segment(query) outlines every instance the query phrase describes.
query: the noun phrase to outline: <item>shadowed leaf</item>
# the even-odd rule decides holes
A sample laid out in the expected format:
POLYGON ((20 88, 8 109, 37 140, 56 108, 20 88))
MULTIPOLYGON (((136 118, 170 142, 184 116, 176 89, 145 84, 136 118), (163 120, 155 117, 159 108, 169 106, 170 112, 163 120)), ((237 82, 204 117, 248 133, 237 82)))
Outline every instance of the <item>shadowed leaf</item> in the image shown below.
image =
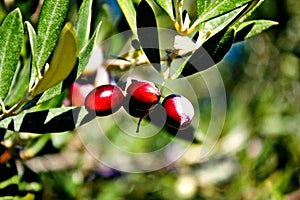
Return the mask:
POLYGON ((207 69, 213 66, 219 62, 220 62, 230 49, 233 43, 235 35, 235 29, 226 27, 221 31, 210 38, 198 49, 192 55, 183 69, 181 73, 181 75, 186 76, 188 76, 207 69))
POLYGON ((155 15, 150 5, 144 0, 142 1, 141 1, 139 5, 138 5, 136 18, 137 22, 137 32, 140 44, 141 45, 143 50, 151 64, 155 67, 156 70, 160 72, 161 69, 160 64, 160 57, 159 46, 158 33, 156 19, 155 15))
POLYGON ((13 131, 23 132, 40 133, 40 134, 45 133, 63 132, 72 130, 82 124, 83 119, 85 119, 84 124, 95 118, 97 116, 93 115, 93 117, 86 118, 88 115, 87 111, 81 107, 69 107, 65 108, 55 108, 41 111, 24 113, 0 121, 0 128, 4 128, 13 131))

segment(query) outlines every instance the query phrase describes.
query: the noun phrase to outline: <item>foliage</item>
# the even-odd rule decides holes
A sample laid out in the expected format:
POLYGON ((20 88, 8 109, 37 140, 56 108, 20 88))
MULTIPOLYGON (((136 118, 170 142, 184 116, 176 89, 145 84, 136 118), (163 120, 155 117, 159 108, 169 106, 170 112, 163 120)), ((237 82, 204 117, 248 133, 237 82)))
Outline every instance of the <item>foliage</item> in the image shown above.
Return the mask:
MULTIPOLYGON (((261 20, 264 16, 260 6, 263 0, 223 0, 169 1, 154 0, 130 1, 116 0, 124 18, 112 23, 109 4, 90 0, 77 1, 45 0, 38 13, 39 7, 26 0, 19 9, 20 1, 16 0, 13 4, 4 6, 1 10, 3 18, 0 28, 0 100, 2 111, 0 118, 0 164, 1 172, 7 172, 0 180, 0 195, 30 198, 45 198, 112 199, 120 198, 137 199, 229 199, 251 199, 255 193, 257 199, 273 198, 280 199, 297 189, 297 166, 300 150, 297 145, 299 129, 296 122, 299 116, 294 109, 297 104, 298 71, 297 58, 284 44, 283 39, 275 35, 260 34, 278 23, 271 20, 261 20), (152 63, 153 71, 158 73, 163 85, 187 77, 197 92, 200 88, 197 83, 203 74, 214 68, 220 69, 228 92, 228 113, 221 138, 210 158, 205 161, 191 159, 201 147, 203 133, 210 121, 210 102, 198 98, 201 114, 201 127, 195 125, 188 130, 190 137, 176 138, 194 142, 192 146, 178 162, 150 174, 126 174, 92 161, 73 130, 95 119, 83 107, 77 106, 66 107, 63 103, 68 97, 69 88, 76 79, 80 80, 90 62, 94 49, 113 33, 121 33, 124 24, 133 34, 138 43, 133 49, 134 53, 127 55, 118 54, 113 64, 103 61, 113 80, 120 81, 121 77, 140 63, 152 63), (181 38, 187 37, 193 40, 194 46, 190 49, 169 49, 162 52, 161 26, 170 27, 181 38), (233 51, 245 40, 249 40, 243 63, 233 51), (47 159, 51 161, 46 172, 32 163, 45 163, 47 159), (280 61, 280 74, 270 64, 276 65, 275 60, 280 61), (275 37, 281 48, 271 44, 270 37, 275 37), (275 95, 283 90, 288 90, 282 97, 275 95), (237 147, 231 145, 230 141, 237 141, 237 147), (91 162, 86 168, 81 165, 91 162), (174 67, 179 60, 180 67, 174 67), (286 51, 283 56, 279 51, 286 51), (280 57, 275 59, 273 53, 280 57), (29 13, 35 9, 37 13, 29 13), (204 60, 208 56, 211 60, 204 60), (288 131, 285 124, 289 124, 288 131)), ((162 129, 163 136, 158 140, 158 136, 148 141, 137 140, 131 143, 128 148, 134 151, 144 151, 151 150, 174 139, 172 134, 167 134, 169 129, 162 129)), ((119 130, 110 118, 104 118, 105 128, 108 136, 117 144, 123 145, 126 136, 116 136, 119 130)), ((126 38, 115 38, 112 42, 116 51, 126 45, 126 38)), ((103 52, 110 47, 103 45, 103 52)), ((284 35, 291 42, 296 42, 284 35)), ((178 86, 182 91, 185 86, 178 86)))

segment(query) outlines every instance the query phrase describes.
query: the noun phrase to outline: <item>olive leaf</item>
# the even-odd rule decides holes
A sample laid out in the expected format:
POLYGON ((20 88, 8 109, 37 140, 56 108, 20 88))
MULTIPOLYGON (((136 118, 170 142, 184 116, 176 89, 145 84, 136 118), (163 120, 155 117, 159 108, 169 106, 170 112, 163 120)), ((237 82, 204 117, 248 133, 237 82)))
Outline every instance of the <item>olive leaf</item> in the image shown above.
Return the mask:
POLYGON ((31 59, 25 59, 23 65, 19 64, 14 77, 13 82, 13 83, 10 88, 9 92, 4 101, 6 106, 11 107, 19 102, 25 95, 28 90, 29 83, 30 79, 31 59))
POLYGON ((252 21, 248 21, 241 23, 237 30, 235 41, 236 42, 242 41, 261 33, 263 31, 273 26, 278 24, 277 22, 269 20, 250 20, 252 21))
POLYGON ((33 112, 22 113, 16 116, 10 117, 0 121, 0 128, 4 128, 13 131, 23 132, 40 133, 46 133, 63 132, 71 130, 83 124, 91 120, 96 116, 88 113, 85 108, 81 107, 67 107, 63 108, 53 108, 45 110, 33 112))
POLYGON ((174 11, 173 5, 173 1, 171 0, 155 0, 155 1, 157 4, 158 5, 168 14, 172 21, 176 21, 175 20, 173 9, 174 11))
POLYGON ((57 46, 55 48, 54 53, 49 66, 45 68, 45 73, 41 79, 37 81, 36 85, 29 91, 29 96, 33 97, 43 92, 57 84, 65 79, 70 73, 75 65, 77 56, 77 42, 76 38, 75 33, 71 24, 67 23, 63 29, 60 36, 57 46))
POLYGON ((57 40, 61 31, 62 26, 68 11, 69 5, 69 0, 44 0, 44 1, 39 18, 37 26, 37 45, 36 64, 38 69, 41 70, 44 66, 56 45, 57 40))
POLYGON ((95 45, 96 45, 98 36, 99 34, 102 23, 103 22, 100 22, 97 27, 92 36, 90 40, 87 44, 79 53, 79 62, 77 72, 77 77, 79 77, 84 69, 87 65, 89 61, 90 57, 95 45))
POLYGON ((239 15, 245 8, 245 6, 238 8, 231 11, 225 14, 208 21, 202 24, 200 31, 200 38, 205 41, 206 35, 209 32, 210 37, 214 35, 230 24, 234 19, 239 16, 239 15))
POLYGON ((160 58, 158 32, 155 14, 154 13, 150 5, 144 0, 142 0, 138 6, 137 9, 137 13, 136 17, 137 23, 137 32, 139 41, 142 48, 148 59, 155 69, 160 72, 161 70, 160 62, 160 58))
POLYGON ((18 65, 20 55, 23 42, 23 38, 24 30, 21 13, 19 9, 15 9, 7 15, 2 24, 0 28, 0 86, 0 99, 4 99, 7 95, 16 70, 18 65))
POLYGON ((130 28, 135 36, 137 35, 136 32, 136 11, 134 6, 132 0, 117 0, 118 3, 128 23, 130 28))
POLYGON ((202 14, 197 18, 196 23, 199 24, 201 23, 212 19, 227 13, 237 8, 241 7, 250 2, 254 0, 214 0, 209 6, 205 8, 202 14))
POLYGON ((188 76, 207 69, 213 66, 219 62, 220 62, 230 49, 234 41, 235 35, 235 28, 232 28, 227 26, 221 31, 210 38, 199 48, 195 51, 186 64, 182 70, 181 75, 184 76, 188 76))
POLYGON ((26 21, 25 24, 25 25, 28 35, 29 42, 31 50, 31 65, 32 65, 31 69, 30 86, 32 86, 36 77, 38 72, 37 71, 36 58, 37 52, 37 48, 36 33, 33 27, 30 22, 26 21))
MULTIPOLYGON (((76 77, 80 76, 83 70, 86 66, 88 62, 93 49, 96 44, 100 29, 102 23, 100 22, 91 39, 90 40, 84 47, 80 52, 78 56, 78 64, 76 64, 74 68, 70 71, 69 75, 63 81, 47 90, 41 95, 33 105, 40 104, 45 102, 55 97, 56 96, 61 94, 65 89, 69 87, 76 78, 76 77)), ((67 47, 70 48, 71 46, 67 47)))
POLYGON ((237 25, 234 27, 237 27, 241 25, 241 23, 243 23, 246 19, 250 17, 255 10, 265 1, 263 0, 252 0, 252 2, 248 4, 248 6, 246 7, 248 7, 247 11, 243 17, 238 21, 237 21, 235 25, 237 25))
POLYGON ((209 0, 198 0, 196 1, 197 5, 197 16, 200 17, 204 12, 210 4, 212 2, 209 0))
POLYGON ((92 6, 93 0, 84 0, 81 5, 79 10, 75 25, 76 34, 78 39, 78 49, 81 50, 88 41, 89 39, 91 25, 92 11, 92 6))

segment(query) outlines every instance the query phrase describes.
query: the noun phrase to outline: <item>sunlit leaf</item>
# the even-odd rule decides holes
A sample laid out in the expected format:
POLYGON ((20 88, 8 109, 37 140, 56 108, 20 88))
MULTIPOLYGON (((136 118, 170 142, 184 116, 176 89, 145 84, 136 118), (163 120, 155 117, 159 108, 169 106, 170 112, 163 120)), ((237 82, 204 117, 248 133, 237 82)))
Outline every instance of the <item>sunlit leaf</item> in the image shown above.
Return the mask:
POLYGON ((0 28, 0 84, 0 98, 4 99, 8 92, 16 70, 18 63, 23 42, 23 36, 24 30, 21 13, 19 9, 15 9, 15 10, 8 14, 2 24, 0 28))
POLYGON ((173 4, 172 0, 155 0, 156 3, 169 15, 172 21, 175 21, 175 19, 173 11, 173 4))
POLYGON ((210 31, 210 36, 213 36, 224 28, 234 20, 245 7, 245 6, 238 8, 230 12, 215 18, 204 23, 202 28, 200 34, 201 39, 204 40, 207 32, 210 31))
POLYGON ((77 32, 78 44, 78 48, 80 51, 87 42, 89 38, 91 25, 92 11, 92 6, 93 0, 84 0, 81 5, 79 10, 78 15, 75 26, 76 34, 77 32))
POLYGON ((69 0, 44 0, 40 16, 39 17, 37 28, 37 49, 36 62, 38 69, 42 70, 55 46, 59 35, 64 21, 68 11, 69 5, 69 0))
POLYGON ((201 16, 209 5, 211 1, 209 0, 198 0, 196 1, 197 5, 197 16, 201 16))
POLYGON ((158 33, 156 19, 155 15, 150 5, 144 0, 142 0, 138 6, 137 10, 137 14, 136 18, 137 22, 137 32, 140 44, 141 45, 143 50, 151 64, 156 68, 156 70, 160 72, 161 69, 160 64, 160 55, 158 33))
POLYGON ((82 71, 84 70, 88 63, 92 52, 96 44, 102 22, 100 22, 97 27, 93 34, 93 35, 87 45, 80 51, 79 56, 79 62, 77 72, 77 77, 81 75, 82 71))
POLYGON ((273 26, 278 24, 277 22, 269 20, 252 20, 250 21, 244 22, 239 26, 237 30, 235 42, 242 41, 261 33, 263 31, 273 26))
POLYGON ((212 19, 227 13, 237 8, 241 7, 246 4, 254 0, 216 0, 212 2, 196 20, 198 24, 212 19))
POLYGON ((56 47, 48 69, 46 69, 42 79, 37 82, 30 92, 30 94, 33 98, 36 95, 41 93, 57 84, 65 79, 70 73, 75 65, 77 56, 77 43, 75 33, 71 24, 67 23, 62 31, 60 36, 59 41, 56 47))

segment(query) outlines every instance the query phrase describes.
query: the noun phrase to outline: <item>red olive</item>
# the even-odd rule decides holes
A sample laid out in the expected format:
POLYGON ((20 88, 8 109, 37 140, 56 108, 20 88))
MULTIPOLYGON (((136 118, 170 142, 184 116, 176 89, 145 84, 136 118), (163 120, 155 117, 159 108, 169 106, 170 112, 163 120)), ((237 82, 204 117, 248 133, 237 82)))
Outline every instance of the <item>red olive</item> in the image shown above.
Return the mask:
POLYGON ((148 81, 136 81, 132 83, 131 83, 127 89, 126 101, 125 102, 124 107, 127 112, 131 115, 135 117, 139 117, 141 118, 147 115, 153 106, 157 104, 159 101, 161 96, 159 88, 153 83, 148 81))
POLYGON ((162 105, 164 108, 167 114, 167 121, 166 119, 167 126, 169 126, 173 128, 181 130, 185 129, 190 125, 194 115, 194 109, 192 103, 186 98, 180 95, 176 94, 172 94, 168 96, 163 100, 162 105))
POLYGON ((121 89, 117 86, 111 85, 101 85, 91 91, 87 96, 85 100, 85 106, 87 110, 91 112, 95 112, 97 116, 106 116, 113 113, 119 109, 122 105, 123 104, 124 96, 121 89))

